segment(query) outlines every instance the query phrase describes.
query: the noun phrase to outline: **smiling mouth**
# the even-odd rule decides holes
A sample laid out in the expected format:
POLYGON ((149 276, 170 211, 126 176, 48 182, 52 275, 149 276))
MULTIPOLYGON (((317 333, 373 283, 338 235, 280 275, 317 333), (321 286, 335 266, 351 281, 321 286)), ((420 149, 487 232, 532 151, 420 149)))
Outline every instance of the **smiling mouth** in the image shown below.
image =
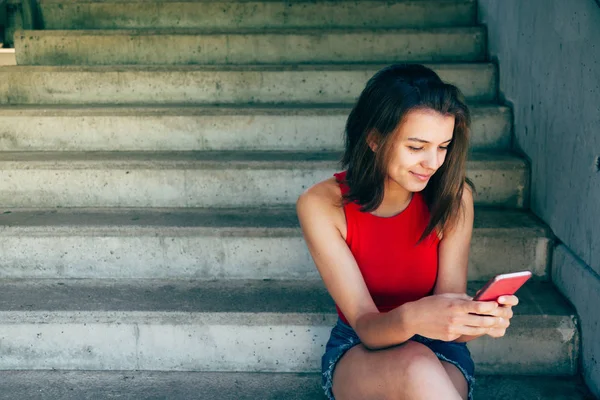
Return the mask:
POLYGON ((424 181, 429 180, 432 175, 425 175, 417 174, 411 171, 410 173, 414 175, 417 179, 424 181))

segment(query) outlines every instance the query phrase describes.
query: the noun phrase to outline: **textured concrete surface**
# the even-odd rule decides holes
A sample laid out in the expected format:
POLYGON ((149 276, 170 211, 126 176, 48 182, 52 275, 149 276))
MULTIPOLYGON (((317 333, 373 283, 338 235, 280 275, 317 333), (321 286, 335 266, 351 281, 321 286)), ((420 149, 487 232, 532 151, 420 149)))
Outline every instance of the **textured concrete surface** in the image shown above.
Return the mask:
MULTIPOLYGON (((286 207, 263 209, 167 209, 31 210, 33 211, 0 209, 0 278, 127 278, 260 279, 318 279, 318 274, 301 234, 294 208, 286 207)), ((486 280, 498 273, 529 269, 540 279, 546 279, 551 241, 549 234, 544 227, 526 213, 477 209, 469 263, 469 280, 486 280)))
POLYGON ((258 29, 282 27, 289 28, 327 28, 364 27, 389 28, 406 27, 465 26, 475 23, 476 2, 471 0, 461 1, 436 0, 430 1, 354 1, 350 2, 328 1, 296 1, 290 2, 268 1, 212 1, 208 2, 186 1, 134 1, 124 2, 102 1, 44 1, 40 4, 46 29, 108 29, 131 28, 226 28, 230 29, 249 28, 258 29))
POLYGON ((600 397, 600 314, 597 309, 600 302, 600 277, 579 259, 564 245, 560 245, 553 251, 552 275, 553 281, 558 288, 570 301, 577 310, 582 342, 581 355, 584 377, 593 393, 600 397))
POLYGON ((576 307, 582 318, 584 359, 583 374, 596 395, 600 397, 600 369, 597 361, 600 357, 598 320, 596 302, 600 280, 600 167, 600 136, 597 131, 600 121, 600 109, 598 105, 600 74, 600 48, 596 40, 600 35, 600 3, 590 0, 576 0, 565 2, 560 0, 508 1, 479 0, 479 20, 488 25, 490 54, 500 64, 499 89, 502 97, 514 105, 515 144, 532 161, 531 209, 548 224, 555 234, 574 254, 563 248, 558 249, 555 263, 557 284, 576 307))
POLYGON ((479 4, 481 21, 487 24, 490 32, 489 46, 491 55, 499 60, 501 94, 514 105, 515 138, 517 146, 532 160, 532 210, 550 225, 557 236, 580 258, 600 275, 600 165, 600 135, 597 130, 600 123, 600 107, 598 101, 600 94, 600 47, 597 42, 600 32, 600 6, 594 0, 576 0, 565 2, 561 0, 502 1, 482 0, 479 4))
POLYGON ((17 31, 13 37, 19 65, 137 65, 248 64, 349 63, 353 62, 390 63, 401 61, 426 62, 470 62, 483 61, 485 57, 485 30, 480 27, 440 28, 433 30, 391 30, 371 29, 349 30, 310 30, 292 31, 288 29, 254 32, 211 31, 183 29, 149 30, 37 31, 17 31))
MULTIPOLYGON (((342 150, 345 121, 351 109, 348 105, 326 106, 313 105, 303 107, 263 106, 211 107, 186 106, 172 107, 90 107, 68 106, 11 106, 0 108, 0 151, 157 151, 246 150, 281 150, 294 151, 342 150)), ((473 105, 472 110, 471 149, 476 150, 508 150, 511 138, 511 112, 507 107, 473 105)))
POLYGON ((0 48, 0 66, 12 66, 16 65, 16 58, 14 49, 4 49, 0 48))
MULTIPOLYGON (((247 371, 312 372, 318 370, 321 355, 335 317, 332 301, 320 281, 223 281, 203 282, 119 280, 71 281, 67 280, 13 281, 4 280, 0 286, 0 335, 3 345, 3 356, 0 360, 0 369, 92 369, 204 371, 247 371)), ((519 291, 520 304, 517 308, 508 335, 501 339, 481 338, 469 345, 480 372, 488 374, 537 374, 562 375, 575 373, 578 362, 576 355, 579 345, 574 316, 569 307, 548 283, 531 282, 519 291)), ((471 282, 468 292, 473 293, 485 282, 471 282)))
MULTIPOLYGON (((109 67, 105 66, 87 67, 66 66, 62 67, 7 67, 0 69, 0 104, 175 104, 218 104, 295 103, 310 104, 354 102, 371 76, 385 65, 360 65, 246 66, 185 66, 155 67, 145 66, 109 67)), ((442 79, 458 86, 471 102, 486 102, 496 98, 496 71, 493 64, 482 63, 478 64, 443 64, 431 65, 442 79)))
MULTIPOLYGON (((0 155, 0 203, 5 207, 227 207, 293 204, 304 190, 315 183, 328 178, 338 169, 339 153, 245 152, 109 153, 38 152, 7 152, 0 155)), ((520 158, 500 154, 474 153, 467 165, 468 173, 477 187, 476 203, 480 205, 497 205, 522 208, 527 195, 528 173, 526 164, 520 158)))
MULTIPOLYGON (((16 398, 35 400, 43 400, 152 399, 188 400, 200 398, 204 400, 253 400, 257 399, 274 400, 325 400, 321 387, 320 374, 282 374, 236 373, 147 372, 119 371, 110 372, 90 371, 83 372, 67 371, 2 371, 0 375, 0 399, 12 400, 16 398)), ((478 399, 501 400, 595 400, 578 378, 491 376, 477 376, 474 395, 478 399)))

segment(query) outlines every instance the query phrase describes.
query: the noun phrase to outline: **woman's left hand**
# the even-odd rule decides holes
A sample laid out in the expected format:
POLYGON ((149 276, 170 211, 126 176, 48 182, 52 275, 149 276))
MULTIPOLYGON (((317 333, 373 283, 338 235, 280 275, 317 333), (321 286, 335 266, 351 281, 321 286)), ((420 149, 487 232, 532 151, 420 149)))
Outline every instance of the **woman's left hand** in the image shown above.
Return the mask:
POLYGON ((502 337, 505 335, 506 331, 510 324, 510 321, 513 315, 512 307, 517 305, 519 301, 517 297, 513 295, 504 295, 499 297, 497 301, 499 307, 490 314, 501 318, 500 322, 494 326, 490 327, 487 335, 496 338, 502 337))

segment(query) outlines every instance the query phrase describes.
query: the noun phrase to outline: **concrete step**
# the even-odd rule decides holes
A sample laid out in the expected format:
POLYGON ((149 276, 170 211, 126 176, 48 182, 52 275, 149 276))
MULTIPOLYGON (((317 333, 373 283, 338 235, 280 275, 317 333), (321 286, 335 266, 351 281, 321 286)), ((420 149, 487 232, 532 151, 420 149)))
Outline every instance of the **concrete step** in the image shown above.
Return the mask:
POLYGON ((137 30, 58 30, 16 31, 14 37, 18 65, 142 65, 243 64, 354 63, 369 62, 373 63, 414 62, 471 62, 484 61, 486 37, 484 27, 409 29, 295 30, 263 30, 259 33, 250 31, 222 31, 189 29, 137 30))
MULTIPOLYGON (((339 170, 339 153, 275 152, 83 152, 0 152, 0 204, 6 207, 241 207, 293 204, 303 191, 317 182, 331 177, 334 172, 339 170)), ((478 189, 476 204, 523 208, 527 193, 529 172, 525 161, 515 156, 489 153, 475 153, 467 164, 468 176, 472 178, 478 189)))
MULTIPOLYGON (((20 278, 161 279, 168 278, 208 280, 219 279, 320 279, 302 236, 294 209, 290 207, 259 209, 116 209, 0 210, 0 278, 20 278)), ((553 243, 548 229, 529 213, 514 211, 477 208, 475 215, 474 230, 470 255, 469 280, 487 280, 496 274, 528 269, 540 280, 548 279, 549 254, 553 243)))
MULTIPOLYGON (((347 103, 355 101, 368 79, 384 65, 360 65, 241 66, 189 66, 165 67, 135 66, 121 67, 111 66, 81 67, 26 67, 14 66, 0 68, 0 104, 161 104, 212 104, 299 103, 303 104, 326 103, 347 103)), ((470 101, 489 102, 495 99, 497 91, 496 67, 492 64, 438 64, 430 66, 437 71, 442 79, 458 86, 470 101)))
MULTIPOLYGON (((315 105, 301 106, 266 106, 262 105, 229 107, 189 106, 100 107, 78 106, 0 106, 0 151, 192 151, 215 150, 277 150, 302 151, 341 150, 346 119, 351 109, 350 105, 315 105)), ((471 107, 472 115, 471 149, 476 150, 510 150, 512 111, 505 106, 476 104, 471 107)))
POLYGON ((16 65, 16 59, 15 50, 13 49, 5 49, 0 47, 0 66, 12 66, 16 65))
MULTIPOLYGON (((333 303, 320 281, 150 281, 121 279, 105 281, 39 280, 1 281, 0 286, 0 335, 3 347, 0 369, 136 370, 189 371, 318 372, 324 346, 336 317, 333 303)), ((531 282, 519 291, 520 304, 516 309, 508 334, 502 339, 483 337, 469 344, 478 372, 485 374, 516 374, 573 375, 577 372, 579 341, 575 312, 549 283, 531 282)), ((469 294, 481 287, 484 282, 471 282, 469 294)))
POLYGON ((476 23, 476 2, 471 0, 431 0, 409 1, 403 0, 389 1, 385 0, 367 1, 296 1, 291 2, 271 1, 161 1, 119 1, 43 0, 39 2, 45 29, 86 29, 175 28, 252 29, 261 30, 267 28, 351 28, 355 27, 394 28, 455 26, 466 26, 476 23))
MULTIPOLYGON (((196 399, 201 392, 201 400, 254 400, 258 399, 271 400, 326 400, 322 392, 320 374, 278 373, 179 372, 125 371, 1 371, 0 376, 0 400, 12 400, 16 398, 35 400, 161 399, 180 400, 196 399)), ((474 391, 474 398, 492 400, 595 400, 580 378, 564 377, 522 376, 477 376, 474 391)))

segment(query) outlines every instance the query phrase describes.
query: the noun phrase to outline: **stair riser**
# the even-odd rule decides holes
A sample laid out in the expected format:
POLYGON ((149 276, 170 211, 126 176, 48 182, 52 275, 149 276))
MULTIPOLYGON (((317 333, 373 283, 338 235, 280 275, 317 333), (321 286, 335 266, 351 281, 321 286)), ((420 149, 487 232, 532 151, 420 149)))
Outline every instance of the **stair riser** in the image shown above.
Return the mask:
POLYGON ((153 4, 145 2, 103 2, 91 3, 69 2, 44 2, 40 4, 46 29, 73 29, 164 28, 219 28, 223 29, 244 28, 256 29, 275 28, 332 28, 355 27, 390 28, 399 27, 424 27, 468 25, 475 23, 476 2, 407 2, 369 1, 344 2, 332 1, 308 2, 261 2, 257 1, 231 2, 212 2, 157 2, 153 4))
POLYGON ((485 35, 483 29, 469 29, 437 33, 403 31, 386 33, 369 32, 353 33, 277 34, 172 34, 166 33, 148 34, 126 31, 122 34, 111 34, 108 30, 95 33, 27 31, 18 32, 15 36, 15 47, 17 51, 17 65, 149 65, 236 64, 348 63, 353 62, 391 63, 399 61, 430 62, 470 62, 483 60, 485 55, 485 35))
MULTIPOLYGON (((12 165, 0 172, 0 202, 5 208, 16 207, 42 207, 46 208, 63 207, 239 207, 293 204, 305 189, 332 176, 336 168, 334 163, 317 169, 301 169, 294 167, 275 169, 251 169, 247 167, 210 169, 188 169, 157 165, 148 170, 139 165, 134 169, 130 166, 88 166, 59 169, 48 166, 43 169, 34 169, 30 165, 12 165)), ((524 190, 527 186, 527 171, 524 167, 507 170, 494 169, 494 164, 472 163, 468 175, 473 179, 478 191, 476 204, 523 208, 524 202, 524 190)))
MULTIPOLYGON (((39 112, 35 115, 29 112, 18 115, 0 115, 2 122, 0 129, 0 151, 157 151, 248 150, 294 150, 298 151, 341 150, 343 142, 342 134, 350 108, 329 113, 323 112, 287 113, 283 110, 272 115, 261 113, 246 114, 231 112, 221 115, 113 115, 73 114, 48 116, 49 112, 39 112)), ((507 108, 481 109, 474 107, 471 141, 471 149, 476 150, 508 150, 510 143, 511 127, 510 112, 507 108)))
MULTIPOLYGON (((205 317, 183 313, 177 317, 165 314, 160 323, 145 323, 143 317, 119 316, 116 312, 107 317, 92 317, 98 322, 77 324, 78 314, 61 318, 43 313, 48 316, 47 324, 19 322, 0 325, 0 335, 3 339, 3 356, 0 362, 0 369, 13 369, 138 370, 189 371, 313 372, 319 370, 321 356, 333 322, 333 315, 315 315, 311 319, 304 316, 257 316, 253 314, 210 314, 205 317)), ((524 319, 516 316, 507 336, 499 340, 484 337, 469 345, 479 373, 490 374, 531 374, 570 375, 576 372, 577 361, 573 354, 578 342, 575 325, 568 316, 547 318, 528 316, 524 319), (539 328, 529 328, 533 319, 541 323, 539 328)))
MULTIPOLYGON (((0 70, 0 104, 169 104, 296 103, 349 103, 354 102, 368 80, 379 68, 367 70, 321 69, 260 70, 249 68, 243 71, 232 71, 184 68, 175 70, 161 69, 152 70, 104 68, 87 69, 79 68, 59 68, 13 67, 0 70)), ((471 101, 490 101, 496 97, 496 72, 492 65, 479 66, 438 68, 439 75, 444 80, 456 84, 471 101)))
POLYGON ((12 66, 16 65, 16 56, 14 52, 2 51, 3 49, 0 48, 0 66, 12 66))
MULTIPOLYGON (((23 230, 11 234, 11 228, 6 228, 2 235, 0 250, 3 255, 0 265, 0 278, 87 278, 98 279, 128 278, 151 279, 169 278, 210 280, 215 279, 320 279, 299 229, 286 229, 282 236, 278 235, 281 230, 270 228, 268 236, 258 230, 236 235, 227 234, 227 229, 215 228, 213 234, 196 235, 192 232, 181 230, 179 235, 174 235, 172 229, 136 231, 123 229, 119 236, 91 232, 78 237, 76 227, 68 237, 56 231, 49 231, 41 237, 23 230)), ((501 235, 484 233, 475 229, 471 247, 469 270, 469 280, 486 280, 498 273, 529 269, 540 279, 546 279, 550 244, 549 239, 532 237, 511 237, 511 232, 505 232, 501 235)))

